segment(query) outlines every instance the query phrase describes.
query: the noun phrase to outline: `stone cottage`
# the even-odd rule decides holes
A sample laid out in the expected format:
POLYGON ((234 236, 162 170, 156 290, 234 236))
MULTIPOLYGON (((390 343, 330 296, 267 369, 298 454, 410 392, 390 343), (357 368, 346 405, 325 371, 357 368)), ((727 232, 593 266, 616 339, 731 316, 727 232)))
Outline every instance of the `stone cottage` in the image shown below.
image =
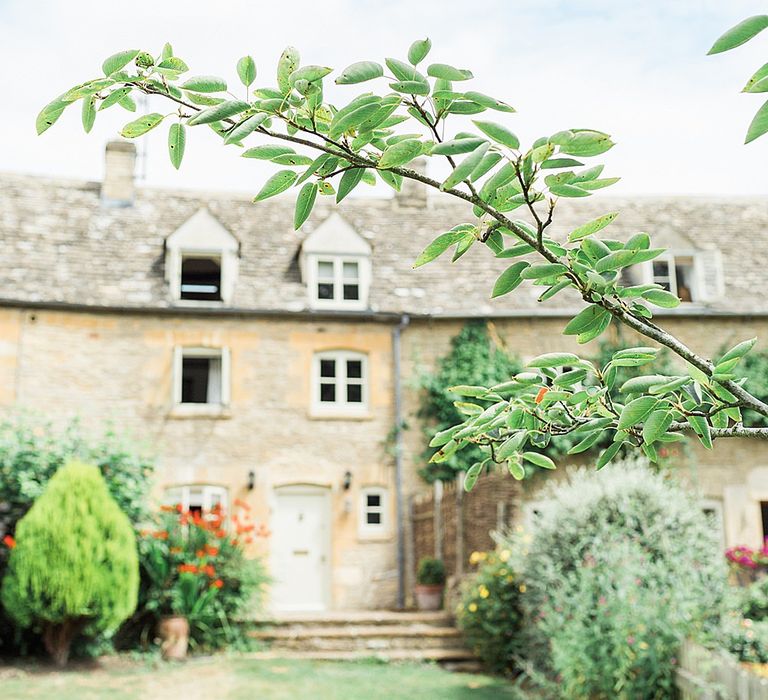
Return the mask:
MULTIPOLYGON (((575 346, 559 331, 579 307, 575 299, 539 305, 530 286, 493 302, 488 292, 505 263, 477 247, 453 267, 446 259, 412 271, 411 262, 435 235, 466 219, 464 205, 433 198, 412 182, 392 198, 349 198, 340 206, 321 201, 301 231, 293 232, 293 198, 280 198, 253 205, 250 196, 138 188, 134 185, 134 145, 116 141, 107 146, 105 179, 100 183, 0 174, 0 405, 6 414, 24 408, 62 422, 76 415, 92 427, 111 421, 158 456, 157 498, 200 510, 242 499, 273 534, 254 549, 267 557, 275 582, 271 603, 277 611, 395 607, 410 590, 405 507, 409 495, 423 488, 417 475, 425 443, 415 418, 419 397, 413 381, 420 367, 431 367, 467 319, 491 319, 511 350, 523 358, 575 346), (401 450, 391 450, 395 426, 406 418, 411 429, 400 433, 401 450)), ((762 290, 768 258, 768 201, 706 198, 639 198, 621 201, 599 196, 558 206, 557 229, 564 232, 609 210, 622 211, 611 230, 616 238, 647 229, 669 255, 631 273, 661 283, 685 299, 679 308, 664 314, 664 324, 704 355, 754 334, 768 343, 768 308, 762 290)), ((693 481, 725 543, 757 544, 768 529, 768 444, 729 439, 708 453, 695 447, 693 481)), ((533 492, 526 509, 540 507, 533 492)))

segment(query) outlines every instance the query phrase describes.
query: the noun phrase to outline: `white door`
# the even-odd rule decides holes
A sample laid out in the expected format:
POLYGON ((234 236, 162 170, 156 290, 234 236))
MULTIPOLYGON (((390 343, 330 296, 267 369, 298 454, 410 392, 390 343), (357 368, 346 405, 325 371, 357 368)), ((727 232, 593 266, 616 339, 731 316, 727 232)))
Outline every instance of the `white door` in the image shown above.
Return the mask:
POLYGON ((275 493, 275 511, 272 548, 272 604, 276 611, 324 610, 328 603, 329 584, 330 522, 330 495, 327 489, 295 486, 277 489, 275 493))

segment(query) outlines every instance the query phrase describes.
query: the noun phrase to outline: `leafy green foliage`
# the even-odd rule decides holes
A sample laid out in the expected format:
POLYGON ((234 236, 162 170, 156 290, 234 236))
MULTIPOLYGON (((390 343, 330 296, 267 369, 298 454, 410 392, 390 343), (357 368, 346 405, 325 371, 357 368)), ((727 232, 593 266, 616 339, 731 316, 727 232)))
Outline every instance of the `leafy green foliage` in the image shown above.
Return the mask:
MULTIPOLYGON (((754 395, 764 401, 768 401, 768 351, 754 351, 742 357, 741 366, 741 375, 746 378, 746 383, 754 395)), ((748 409, 743 411, 743 421, 745 425, 756 427, 768 427, 768 417, 748 409)))
POLYGON ((417 572, 417 582, 422 585, 441 585, 445 583, 446 574, 445 570, 445 566, 442 560, 427 557, 423 557, 418 563, 417 572))
POLYGON ((502 544, 514 552, 513 563, 527 589, 521 598, 525 620, 527 658, 542 670, 560 679, 562 696, 579 700, 663 698, 674 697, 674 656, 683 637, 716 627, 725 595, 726 571, 709 522, 689 493, 638 464, 624 463, 599 472, 580 470, 566 485, 552 486, 544 496, 545 505, 532 533, 515 534, 502 544))
POLYGON ((111 496, 97 466, 71 461, 57 471, 33 506, 17 525, 15 540, 0 593, 4 608, 20 627, 43 627, 47 649, 58 663, 65 663, 72 638, 81 630, 88 634, 114 629, 135 610, 138 588, 138 561, 134 531, 128 519, 111 496))
POLYGON ((514 669, 525 648, 521 626, 522 622, 521 599, 526 587, 511 567, 509 550, 503 549, 495 552, 473 552, 470 558, 471 563, 478 563, 478 570, 462 583, 462 596, 456 612, 457 623, 467 643, 474 653, 491 672, 498 673, 508 673, 514 669))

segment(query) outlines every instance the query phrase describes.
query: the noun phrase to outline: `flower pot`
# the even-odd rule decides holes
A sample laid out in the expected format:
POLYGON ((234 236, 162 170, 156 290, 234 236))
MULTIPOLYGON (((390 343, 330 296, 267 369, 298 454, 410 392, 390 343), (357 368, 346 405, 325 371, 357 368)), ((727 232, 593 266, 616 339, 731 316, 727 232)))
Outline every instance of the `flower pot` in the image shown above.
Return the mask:
POLYGON ((421 584, 417 584, 414 590, 417 608, 422 611, 436 611, 441 609, 443 596, 444 584, 431 585, 421 584))
POLYGON ((161 642, 161 649, 162 657, 167 660, 180 660, 185 658, 187 652, 189 636, 189 623, 186 617, 182 616, 163 616, 158 623, 157 632, 161 642))

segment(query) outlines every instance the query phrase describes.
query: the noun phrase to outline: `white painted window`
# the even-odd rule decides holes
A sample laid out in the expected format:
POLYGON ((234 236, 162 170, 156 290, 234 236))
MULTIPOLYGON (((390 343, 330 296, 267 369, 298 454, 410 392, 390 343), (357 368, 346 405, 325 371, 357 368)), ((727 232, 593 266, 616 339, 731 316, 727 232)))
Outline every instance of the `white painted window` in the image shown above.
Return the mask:
POLYGON ((368 393, 367 358, 363 353, 339 350, 315 353, 313 365, 313 391, 312 406, 315 413, 348 414, 359 414, 367 412, 368 393))
POLYGON ((385 533, 388 525, 386 516, 387 512, 387 492, 385 488, 381 487, 369 487, 361 489, 359 531, 362 536, 370 536, 381 535, 385 533))
POLYGON ((210 255, 186 254, 182 252, 180 271, 180 299, 187 300, 212 301, 221 301, 222 263, 220 255, 210 255))
POLYGON ((226 511, 228 503, 228 494, 226 488, 219 486, 200 484, 192 484, 170 487, 165 489, 163 501, 165 505, 174 506, 180 504, 183 510, 192 512, 209 513, 216 508, 226 511))
POLYGON ((228 348, 188 347, 176 347, 174 361, 173 399, 175 404, 183 406, 223 406, 229 404, 230 394, 230 365, 228 348))
POLYGON ((313 308, 335 308, 362 309, 366 307, 369 282, 367 272, 370 262, 360 258, 344 256, 313 256, 309 259, 308 284, 313 308))

